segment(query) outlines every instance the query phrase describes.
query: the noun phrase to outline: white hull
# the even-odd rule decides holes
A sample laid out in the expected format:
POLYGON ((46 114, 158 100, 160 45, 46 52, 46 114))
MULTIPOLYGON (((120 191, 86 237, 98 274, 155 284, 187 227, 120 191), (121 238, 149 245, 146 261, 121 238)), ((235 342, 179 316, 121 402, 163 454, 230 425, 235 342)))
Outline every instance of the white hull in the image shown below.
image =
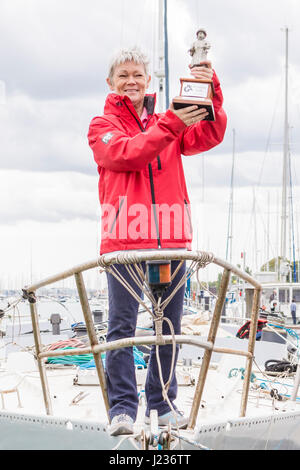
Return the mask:
MULTIPOLYGON (((80 371, 75 368, 54 368, 47 371, 54 416, 46 416, 38 372, 33 361, 25 353, 16 353, 15 362, 20 356, 20 364, 23 359, 23 371, 13 371, 14 363, 7 370, 0 385, 3 391, 3 380, 12 388, 17 383, 20 396, 21 409, 18 402, 16 392, 4 395, 4 408, 0 412, 0 450, 113 450, 116 446, 120 450, 135 450, 142 447, 139 439, 110 436, 105 407, 97 381, 95 370, 80 371), (75 405, 70 404, 81 392, 87 395, 75 405), (75 385, 74 379, 79 376, 81 380, 75 385)), ((237 370, 244 365, 245 359, 214 353, 207 379, 195 429, 180 431, 181 439, 173 442, 171 450, 198 450, 203 446, 213 450, 300 449, 300 404, 289 400, 275 401, 268 397, 250 391, 246 417, 240 419, 239 411, 243 381, 240 374, 229 376, 231 372, 237 370)), ((186 345, 181 348, 177 373, 179 385, 177 404, 188 416, 195 391, 195 385, 185 377, 197 379, 203 352, 201 348, 186 345), (188 368, 183 366, 184 359, 191 359, 194 367, 188 368)), ((264 342, 256 342, 256 357, 261 367, 265 359, 283 357, 286 349, 284 344, 264 342)), ((241 350, 247 348, 247 341, 233 337, 229 332, 230 328, 226 324, 227 330, 221 328, 216 343, 216 347, 226 347, 230 345, 241 350)), ((138 434, 149 429, 144 423, 144 400, 141 400, 134 431, 138 434)), ((142 391, 146 370, 137 370, 137 380, 142 391)), ((290 393, 293 382, 293 378, 285 378, 285 385, 290 393)), ((257 378, 261 377, 255 366, 253 370, 257 378)), ((209 325, 202 325, 204 334, 209 325)))
MULTIPOLYGON (((6 347, 10 349, 6 359, 5 348, 1 349, 0 391, 2 408, 0 415, 1 449, 66 449, 141 450, 149 435, 155 441, 148 444, 157 450, 156 436, 172 438, 168 442, 170 450, 225 449, 300 449, 300 397, 291 402, 294 377, 287 375, 279 380, 264 373, 265 360, 286 358, 286 344, 267 341, 255 341, 255 331, 251 330, 249 341, 237 338, 238 324, 219 323, 231 272, 250 282, 255 288, 251 321, 256 325, 259 305, 260 285, 252 278, 236 268, 206 252, 159 251, 134 254, 135 263, 148 259, 181 259, 194 260, 190 271, 211 261, 224 268, 219 294, 211 321, 195 313, 182 319, 182 335, 165 336, 164 341, 171 342, 174 338, 181 347, 176 371, 179 386, 176 404, 190 419, 192 429, 170 432, 156 426, 153 420, 150 427, 144 424, 145 408, 144 387, 147 369, 137 368, 137 381, 140 400, 133 436, 110 437, 109 431, 104 389, 105 376, 100 354, 109 348, 148 345, 158 342, 158 338, 145 329, 145 339, 142 327, 135 338, 121 340, 113 344, 102 344, 96 334, 88 303, 81 272, 99 266, 99 260, 83 264, 26 288, 35 336, 36 361, 26 339, 27 352, 21 352, 16 334, 10 336, 16 347, 14 352, 11 344, 6 347), (38 311, 33 292, 44 286, 75 274, 82 308, 90 342, 88 347, 77 346, 71 351, 50 350, 43 347, 51 341, 39 333, 38 311), (92 354, 98 370, 74 366, 75 355, 92 354), (59 356, 70 357, 71 352, 73 360, 65 365, 49 364, 49 359, 59 356), (99 379, 103 388, 99 388, 99 379)), ((105 265, 119 261, 118 255, 112 253, 100 261, 105 265)), ((131 259, 132 253, 121 254, 131 259)))
MULTIPOLYGON (((78 420, 68 420, 64 418, 43 417, 39 415, 25 415, 9 412, 0 412, 0 429, 1 435, 0 450, 109 450, 116 446, 123 437, 112 437, 107 433, 105 421, 92 423, 88 421, 78 420)), ((284 413, 273 414, 248 418, 233 419, 227 422, 221 421, 215 421, 197 428, 195 432, 181 431, 182 437, 213 450, 300 450, 300 412, 284 413)), ((132 444, 131 439, 126 439, 118 450, 136 450, 136 446, 132 444)), ((177 446, 175 450, 197 450, 197 447, 182 440, 181 446, 177 446)))

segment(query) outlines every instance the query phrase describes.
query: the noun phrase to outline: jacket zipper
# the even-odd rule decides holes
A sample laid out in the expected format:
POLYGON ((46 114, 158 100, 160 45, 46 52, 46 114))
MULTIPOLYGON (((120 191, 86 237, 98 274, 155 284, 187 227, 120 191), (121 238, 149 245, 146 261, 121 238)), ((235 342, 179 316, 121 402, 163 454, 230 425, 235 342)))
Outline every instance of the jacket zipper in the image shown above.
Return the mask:
MULTIPOLYGON (((158 248, 161 249, 161 240, 160 236, 158 220, 156 208, 154 183, 153 178, 152 166, 150 162, 148 165, 149 176, 150 182, 151 195, 153 208, 155 224, 157 236, 158 244, 158 248)), ((139 127, 142 132, 145 132, 146 128, 148 124, 149 120, 148 120, 146 125, 145 128, 142 127, 139 121, 136 117, 132 112, 125 101, 124 100, 125 105, 132 116, 133 116, 139 127)))
POLYGON ((159 155, 157 156, 158 170, 161 170, 162 169, 160 156, 159 155))
POLYGON ((111 226, 109 234, 110 232, 111 234, 116 223, 120 213, 121 208, 124 202, 124 197, 122 197, 121 201, 120 201, 118 209, 111 226))
POLYGON ((150 180, 151 193, 153 209, 155 223, 157 236, 158 244, 158 248, 161 249, 161 242, 159 230, 159 225, 157 215, 155 197, 155 192, 154 188, 153 175, 151 163, 149 163, 148 166, 148 168, 150 180))

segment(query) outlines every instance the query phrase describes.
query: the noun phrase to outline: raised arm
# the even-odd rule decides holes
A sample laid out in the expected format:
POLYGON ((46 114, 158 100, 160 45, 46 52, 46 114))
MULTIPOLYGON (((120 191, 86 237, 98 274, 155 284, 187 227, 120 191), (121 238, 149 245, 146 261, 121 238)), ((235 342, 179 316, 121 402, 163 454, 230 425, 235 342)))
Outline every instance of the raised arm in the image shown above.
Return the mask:
MULTIPOLYGON (((213 70, 204 70, 201 74, 205 74, 206 78, 212 78, 214 86, 215 94, 213 98, 213 104, 215 112, 215 121, 200 121, 195 124, 190 126, 185 129, 181 136, 180 142, 182 155, 191 155, 206 151, 222 142, 225 133, 227 122, 227 117, 225 112, 222 107, 223 101, 223 96, 219 80, 217 76, 213 70)), ((197 70, 192 71, 193 76, 197 76, 197 70)), ((200 70, 201 66, 197 69, 200 70)))
POLYGON ((186 126, 183 121, 179 119, 170 111, 162 115, 155 125, 151 126, 147 131, 139 133, 133 137, 129 137, 124 131, 121 125, 116 118, 110 119, 106 116, 94 118, 91 123, 88 134, 89 144, 93 151, 95 161, 100 166, 115 171, 140 171, 149 163, 166 147, 173 141, 178 138, 186 126))

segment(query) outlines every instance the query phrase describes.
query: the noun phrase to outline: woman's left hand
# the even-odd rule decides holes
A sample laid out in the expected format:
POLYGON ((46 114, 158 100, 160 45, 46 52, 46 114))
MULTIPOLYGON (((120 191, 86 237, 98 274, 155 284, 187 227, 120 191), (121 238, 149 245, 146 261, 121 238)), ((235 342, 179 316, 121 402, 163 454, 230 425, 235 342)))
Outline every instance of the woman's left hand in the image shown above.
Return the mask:
POLYGON ((199 66, 195 66, 192 68, 190 68, 191 73, 193 77, 197 79, 212 80, 213 76, 213 72, 212 65, 210 61, 204 61, 199 64, 199 66))

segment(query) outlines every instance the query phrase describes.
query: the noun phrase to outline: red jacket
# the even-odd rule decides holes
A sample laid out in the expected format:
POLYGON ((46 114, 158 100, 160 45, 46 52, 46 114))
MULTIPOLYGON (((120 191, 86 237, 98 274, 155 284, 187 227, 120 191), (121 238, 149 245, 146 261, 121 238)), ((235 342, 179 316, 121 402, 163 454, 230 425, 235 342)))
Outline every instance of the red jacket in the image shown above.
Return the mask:
POLYGON ((181 158, 181 154, 191 155, 206 151, 220 143, 225 133, 227 118, 222 106, 223 99, 219 81, 214 73, 215 95, 213 99, 216 120, 200 122, 188 127, 170 110, 163 114, 154 114, 155 95, 146 95, 145 103, 148 113, 148 122, 144 128, 129 98, 110 93, 106 100, 103 116, 94 118, 91 122, 88 135, 89 143, 93 151, 99 174, 99 195, 102 211, 101 245, 100 254, 117 250, 171 248, 191 248, 192 234, 190 207, 181 158))

